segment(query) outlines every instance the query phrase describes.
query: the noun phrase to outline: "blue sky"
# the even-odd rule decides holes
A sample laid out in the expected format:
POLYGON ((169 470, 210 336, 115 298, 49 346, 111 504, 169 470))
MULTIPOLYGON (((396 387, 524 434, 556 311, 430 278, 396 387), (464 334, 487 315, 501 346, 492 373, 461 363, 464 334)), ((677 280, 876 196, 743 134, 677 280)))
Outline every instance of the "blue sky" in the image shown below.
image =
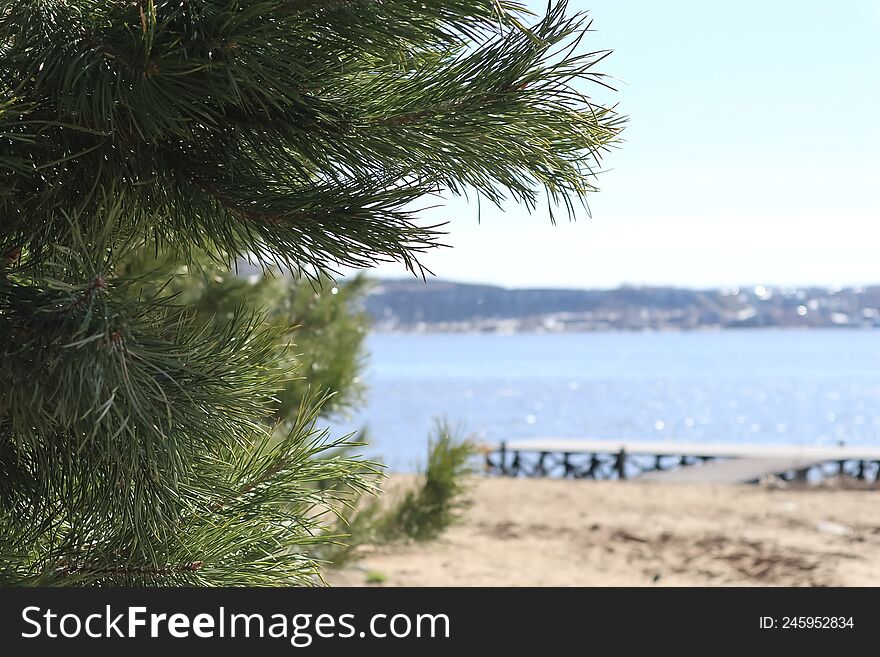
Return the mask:
MULTIPOLYGON (((531 215, 512 204, 500 211, 483 206, 479 226, 476 207, 456 198, 425 215, 425 221, 450 220, 446 243, 453 247, 427 255, 423 261, 440 278, 514 286, 603 287, 631 284, 713 287, 756 284, 833 286, 880 283, 880 0, 828 2, 772 0, 723 3, 688 0, 572 0, 570 10, 589 10, 595 32, 585 40, 590 49, 614 48, 614 54, 602 63, 602 71, 617 78, 618 93, 612 96, 595 87, 597 99, 617 101, 630 119, 622 148, 607 156, 598 194, 590 197, 591 216, 552 227, 545 210, 531 215)), ((381 266, 374 273, 385 276, 403 275, 400 266, 381 266)))

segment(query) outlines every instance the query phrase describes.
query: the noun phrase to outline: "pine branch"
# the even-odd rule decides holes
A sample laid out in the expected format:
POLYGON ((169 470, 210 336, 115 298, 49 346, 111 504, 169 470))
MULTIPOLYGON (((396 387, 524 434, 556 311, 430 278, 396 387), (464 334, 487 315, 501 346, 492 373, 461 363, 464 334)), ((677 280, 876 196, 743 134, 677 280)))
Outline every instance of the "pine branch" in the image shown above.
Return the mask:
POLYGON ((300 333, 332 372, 321 384, 355 379, 358 339, 329 345, 329 336, 355 331, 344 314, 261 281, 246 289, 227 269, 241 258, 322 282, 324 272, 396 259, 423 276, 419 258, 442 240, 442 226, 424 226, 416 208, 442 193, 476 193, 498 203, 509 197, 533 209, 542 195, 574 212, 593 190, 603 155, 618 143, 624 120, 613 109, 586 95, 584 82, 604 91, 608 80, 594 69, 607 53, 582 50, 589 23, 557 1, 535 20, 521 3, 494 0, 258 0, 249 3, 200 1, 6 0, 0 12, 0 379, 0 511, 0 582, 45 585, 297 585, 314 583, 320 571, 313 548, 334 539, 325 525, 376 467, 342 452, 353 446, 315 429, 316 418, 334 404, 292 384, 289 323, 300 323, 302 306, 312 313, 300 333), (169 262, 157 272, 138 272, 133 260, 146 252, 169 262), (274 315, 255 310, 260 296, 289 306, 274 315), (186 270, 190 286, 174 283, 180 270, 186 270))
POLYGON ((279 8, 282 12, 294 13, 316 9, 333 9, 354 4, 372 4, 381 3, 381 0, 341 0, 285 0, 281 4, 279 8))
POLYGON ((82 575, 103 577, 108 576, 120 576, 127 577, 143 575, 161 577, 182 573, 193 573, 201 570, 204 565, 200 560, 175 566, 156 567, 152 566, 129 566, 107 567, 97 567, 86 565, 74 565, 61 567, 59 573, 66 576, 73 575, 82 575))

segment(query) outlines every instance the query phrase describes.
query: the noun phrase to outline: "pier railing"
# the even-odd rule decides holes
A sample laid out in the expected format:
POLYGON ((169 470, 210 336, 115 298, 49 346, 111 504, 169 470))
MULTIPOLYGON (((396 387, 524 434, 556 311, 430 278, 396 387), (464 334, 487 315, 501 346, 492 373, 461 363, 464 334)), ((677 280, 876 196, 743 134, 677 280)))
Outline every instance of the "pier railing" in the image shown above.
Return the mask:
POLYGON ((785 445, 742 443, 694 443, 682 441, 631 441, 564 439, 533 439, 503 442, 486 452, 486 471, 491 474, 509 476, 620 479, 639 477, 675 481, 725 483, 756 482, 767 476, 804 480, 838 474, 845 474, 864 481, 874 481, 880 479, 880 445, 785 445))

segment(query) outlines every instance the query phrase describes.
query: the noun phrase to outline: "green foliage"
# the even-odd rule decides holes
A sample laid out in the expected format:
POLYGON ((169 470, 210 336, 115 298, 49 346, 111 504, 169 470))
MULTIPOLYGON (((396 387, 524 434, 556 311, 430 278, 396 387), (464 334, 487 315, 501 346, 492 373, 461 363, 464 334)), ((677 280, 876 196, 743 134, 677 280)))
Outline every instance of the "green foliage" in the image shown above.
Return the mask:
POLYGON ((360 376, 365 361, 364 342, 369 320, 358 304, 368 285, 366 278, 358 276, 339 284, 323 277, 315 284, 301 280, 295 283, 289 278, 263 278, 255 283, 259 290, 259 304, 268 309, 267 321, 270 327, 287 328, 280 344, 294 361, 296 376, 288 378, 276 395, 275 416, 280 419, 292 420, 302 399, 313 389, 331 392, 322 410, 323 415, 344 413, 362 401, 364 386, 360 376))
POLYGON ((245 307, 262 318, 260 329, 271 332, 276 348, 276 364, 281 383, 271 403, 269 421, 292 420, 302 401, 312 390, 330 393, 322 409, 322 415, 342 414, 354 407, 362 400, 364 388, 359 375, 365 363, 364 342, 369 322, 359 303, 370 285, 364 276, 356 275, 339 284, 325 275, 313 281, 293 278, 276 271, 255 271, 250 274, 220 266, 206 257, 191 265, 176 261, 169 253, 159 258, 145 249, 141 249, 125 260, 122 267, 129 276, 140 275, 140 291, 160 296, 186 306, 196 322, 202 324, 231 317, 245 307))
POLYGON ((461 494, 464 487, 464 478, 473 471, 469 460, 476 453, 472 443, 457 439, 446 424, 440 423, 429 443, 428 458, 422 486, 415 490, 408 491, 400 503, 393 507, 380 527, 379 535, 384 538, 407 537, 418 541, 433 539, 455 521, 462 506, 461 494))
MULTIPOLYGON (((0 584, 286 585, 315 583, 318 566, 309 555, 332 540, 328 513, 364 491, 370 465, 346 454, 347 440, 332 440, 314 428, 317 415, 341 409, 356 397, 340 394, 337 402, 306 394, 304 384, 351 391, 361 338, 352 327, 361 321, 328 296, 268 275, 251 284, 228 273, 239 262, 309 276, 318 291, 330 284, 322 272, 392 259, 419 271, 418 256, 438 241, 438 228, 419 225, 416 201, 429 194, 473 191, 498 203, 507 196, 533 207, 543 191, 570 210, 592 190, 600 155, 618 139, 621 119, 574 88, 576 80, 603 80, 592 68, 604 53, 580 52, 586 21, 558 1, 534 22, 517 3, 500 1, 232 0, 0 0, 0 520, 0 584), (221 279, 202 289, 169 273, 158 281, 142 263, 147 262, 221 279), (299 351, 304 382, 290 382, 287 370, 299 351)), ((440 486, 401 504, 398 520, 408 534, 431 533, 426 514, 442 516, 448 488, 440 486)), ((359 282, 340 294, 357 293, 359 282)))
POLYGON ((457 520, 466 503, 462 496, 465 490, 467 477, 473 473, 472 460, 477 451, 473 443, 462 439, 444 422, 439 422, 429 440, 428 457, 424 472, 415 486, 408 489, 400 499, 392 501, 377 499, 353 508, 338 532, 348 534, 343 543, 319 556, 339 565, 354 557, 357 547, 366 544, 385 544, 406 540, 424 541, 434 539, 457 520))
POLYGON ((200 252, 258 256, 302 270, 337 265, 368 266, 381 259, 398 259, 417 268, 417 254, 436 243, 438 231, 415 223, 413 201, 442 189, 462 192, 471 187, 495 202, 507 194, 533 207, 542 188, 567 203, 591 191, 599 154, 617 139, 621 123, 612 110, 596 105, 569 84, 574 79, 602 80, 592 67, 605 55, 567 48, 584 34, 584 16, 566 16, 566 2, 557 2, 533 28, 523 28, 524 11, 517 3, 494 0, 396 0, 392 2, 267 0, 244 3, 221 0, 106 2, 95 0, 3 0, 0 4, 0 85, 7 100, 0 118, 0 134, 12 142, 0 186, 5 205, 0 244, 25 249, 31 261, 50 259, 53 244, 69 244, 76 238, 59 210, 98 218, 109 199, 122 208, 126 230, 188 255, 200 252))
POLYGON ((365 579, 365 583, 369 585, 373 584, 380 585, 386 583, 388 579, 387 575, 380 571, 375 570, 371 570, 366 573, 365 579))

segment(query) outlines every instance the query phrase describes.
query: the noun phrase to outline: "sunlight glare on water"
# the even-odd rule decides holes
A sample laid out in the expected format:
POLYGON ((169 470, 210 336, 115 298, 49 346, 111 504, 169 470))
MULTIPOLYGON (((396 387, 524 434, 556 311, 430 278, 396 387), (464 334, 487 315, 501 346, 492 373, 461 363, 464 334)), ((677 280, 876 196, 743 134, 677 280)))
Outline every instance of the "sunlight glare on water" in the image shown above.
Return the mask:
POLYGON ((409 471, 422 461, 433 418, 444 417, 484 443, 531 437, 712 441, 764 441, 780 443, 877 443, 880 430, 880 340, 875 332, 855 330, 746 330, 738 331, 675 333, 615 333, 491 335, 475 334, 370 335, 367 404, 351 418, 333 424, 335 435, 367 425, 373 446, 368 453, 380 457, 395 471, 409 471))

